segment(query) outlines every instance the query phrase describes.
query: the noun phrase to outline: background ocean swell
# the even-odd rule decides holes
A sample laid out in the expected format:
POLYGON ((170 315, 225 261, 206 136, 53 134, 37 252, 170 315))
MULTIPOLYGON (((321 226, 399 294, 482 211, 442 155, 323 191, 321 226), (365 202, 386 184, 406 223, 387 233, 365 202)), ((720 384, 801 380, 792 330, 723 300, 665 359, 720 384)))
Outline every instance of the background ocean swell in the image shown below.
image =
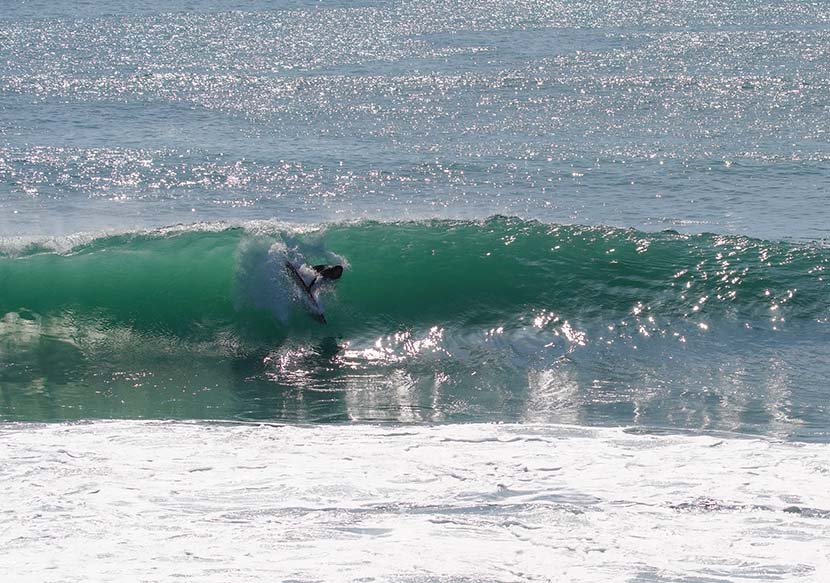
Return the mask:
POLYGON ((505 217, 480 221, 357 222, 302 228, 260 222, 236 226, 208 224, 77 240, 6 242, 0 264, 1 414, 4 419, 64 419, 98 417, 263 418, 305 420, 529 420, 755 431, 805 439, 825 439, 830 417, 819 393, 827 373, 830 307, 826 277, 830 251, 815 243, 770 242, 746 237, 553 225, 505 217), (302 255, 313 261, 346 261, 349 270, 324 297, 330 324, 322 327, 311 321, 281 268, 286 257, 302 255))
POLYGON ((81 231, 127 230, 196 221, 277 219, 313 223, 350 219, 459 218, 478 220, 496 213, 563 223, 744 234, 767 239, 828 237, 827 70, 830 16, 823 3, 792 0, 741 1, 720 5, 681 1, 652 4, 628 0, 613 3, 501 2, 247 2, 216 0, 198 5, 153 0, 139 3, 5 2, 0 28, 0 231, 13 234, 64 235, 81 231))

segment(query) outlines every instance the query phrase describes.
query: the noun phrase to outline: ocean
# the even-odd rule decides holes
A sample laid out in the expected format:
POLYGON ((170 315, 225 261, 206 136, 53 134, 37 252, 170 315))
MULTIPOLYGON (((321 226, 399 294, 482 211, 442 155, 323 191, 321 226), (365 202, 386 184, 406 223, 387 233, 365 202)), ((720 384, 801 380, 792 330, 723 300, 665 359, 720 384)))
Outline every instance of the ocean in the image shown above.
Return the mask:
POLYGON ((562 581, 621 582, 826 581, 830 575, 830 106, 830 3, 808 0, 617 2, 533 1, 151 0, 1 0, 0 5, 0 444, 0 571, 8 581, 562 581), (344 276, 321 292, 327 324, 314 320, 284 266, 287 260, 344 265, 344 276))

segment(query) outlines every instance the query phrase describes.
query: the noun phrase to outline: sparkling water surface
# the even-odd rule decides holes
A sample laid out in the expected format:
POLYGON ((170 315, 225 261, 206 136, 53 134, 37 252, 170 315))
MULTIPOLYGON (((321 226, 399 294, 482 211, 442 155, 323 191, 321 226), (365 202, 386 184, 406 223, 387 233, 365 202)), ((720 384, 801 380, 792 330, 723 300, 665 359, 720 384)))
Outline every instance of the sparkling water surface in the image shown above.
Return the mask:
POLYGON ((822 2, 773 2, 561 3, 557 2, 249 3, 63 3, 59 6, 13 1, 0 25, 0 186, 3 190, 2 232, 46 235, 192 222, 272 217, 306 224, 359 218, 484 217, 498 213, 555 222, 736 233, 767 238, 821 239, 827 236, 828 133, 828 11, 822 2))
POLYGON ((450 1, 2 1, 0 10, 0 488, 0 571, 19 581, 548 581, 825 581, 830 575, 830 461, 828 243, 830 228, 830 6, 826 1, 450 1), (348 263, 344 279, 325 295, 330 323, 325 329, 309 319, 279 277, 279 262, 292 254, 348 263))

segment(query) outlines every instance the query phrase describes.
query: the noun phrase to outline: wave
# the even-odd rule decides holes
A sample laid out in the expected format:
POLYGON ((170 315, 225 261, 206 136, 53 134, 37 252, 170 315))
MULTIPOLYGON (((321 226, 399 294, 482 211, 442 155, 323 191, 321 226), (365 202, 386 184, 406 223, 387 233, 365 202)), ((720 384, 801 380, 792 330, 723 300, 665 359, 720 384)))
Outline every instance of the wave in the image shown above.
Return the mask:
POLYGON ((645 324, 649 317, 691 322, 740 321, 755 325, 806 320, 825 322, 830 312, 830 283, 826 280, 830 250, 815 244, 765 241, 738 236, 686 235, 670 231, 651 233, 605 227, 560 226, 498 216, 485 221, 361 222, 294 230, 272 226, 227 227, 204 225, 96 238, 62 251, 51 251, 44 242, 7 249, 0 259, 0 312, 45 317, 70 314, 79 319, 92 318, 185 336, 223 328, 257 327, 276 336, 319 327, 303 316, 300 298, 282 268, 286 257, 347 264, 346 276, 324 298, 333 330, 339 333, 384 332, 410 326, 512 324, 538 318, 607 322, 633 317, 645 324))
POLYGON ((506 216, 480 221, 359 222, 299 228, 266 223, 194 225, 110 236, 4 243, 0 269, 0 418, 33 420, 102 417, 269 418, 309 420, 531 420, 588 424, 651 423, 664 426, 756 431, 806 436, 823 435, 830 420, 823 393, 830 347, 830 284, 826 281, 830 250, 817 243, 773 242, 738 236, 651 233, 606 227, 550 225, 506 216), (284 270, 285 259, 344 264, 345 274, 321 296, 329 325, 318 323, 304 309, 301 295, 284 270))

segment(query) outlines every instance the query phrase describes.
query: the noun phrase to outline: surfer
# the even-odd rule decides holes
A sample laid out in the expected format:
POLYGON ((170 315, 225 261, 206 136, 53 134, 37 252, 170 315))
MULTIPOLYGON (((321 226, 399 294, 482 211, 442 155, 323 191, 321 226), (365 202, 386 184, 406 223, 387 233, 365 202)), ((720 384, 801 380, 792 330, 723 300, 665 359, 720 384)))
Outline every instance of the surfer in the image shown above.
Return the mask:
POLYGON ((316 296, 316 291, 323 283, 339 279, 342 276, 344 268, 340 265, 316 265, 311 268, 316 274, 307 285, 311 294, 316 296))
POLYGON ((342 275, 344 270, 342 265, 321 265, 309 266, 305 264, 286 261, 285 265, 288 272, 305 293, 307 305, 314 317, 326 324, 323 308, 318 299, 321 287, 328 282, 339 279, 342 275))

